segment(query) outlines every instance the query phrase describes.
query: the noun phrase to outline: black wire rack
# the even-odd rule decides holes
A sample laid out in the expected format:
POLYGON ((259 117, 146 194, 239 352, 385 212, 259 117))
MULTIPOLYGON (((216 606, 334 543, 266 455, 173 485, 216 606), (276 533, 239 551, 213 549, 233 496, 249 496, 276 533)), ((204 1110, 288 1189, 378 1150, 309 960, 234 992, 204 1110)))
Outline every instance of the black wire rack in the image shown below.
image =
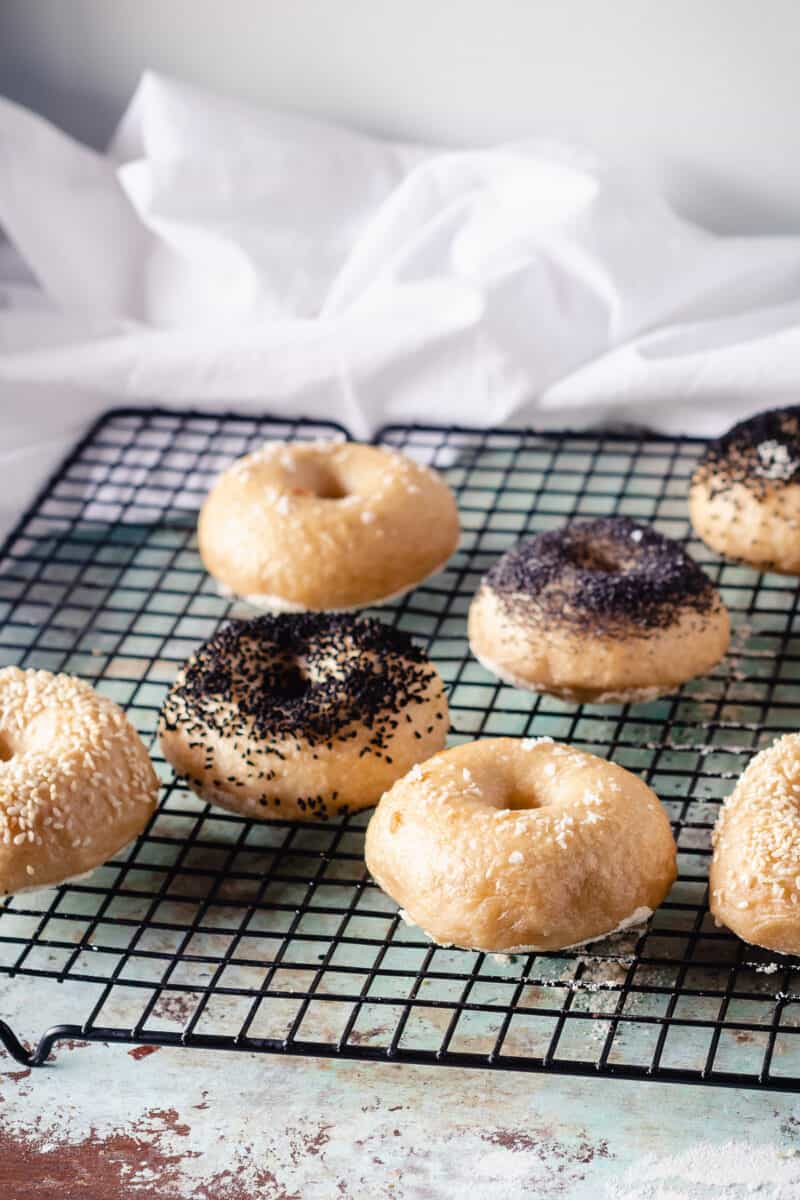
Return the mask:
POLYGON ((82 998, 80 1020, 43 1031, 31 1050, 7 1024, 0 1023, 0 1039, 19 1061, 39 1065, 60 1038, 169 1045, 792 1089, 800 1088, 800 963, 748 946, 714 924, 706 906, 710 832, 720 803, 753 753, 799 721, 797 595, 794 581, 722 562, 691 536, 686 507, 688 480, 703 443, 642 433, 585 434, 389 426, 376 438, 438 468, 458 495, 464 531, 460 548, 444 571, 378 614, 423 642, 449 687, 453 743, 487 736, 551 736, 611 759, 645 777, 668 809, 679 848, 679 880, 648 926, 572 952, 496 956, 437 947, 399 918, 395 905, 370 881, 361 853, 368 812, 325 823, 256 822, 205 806, 174 779, 153 741, 158 709, 179 664, 228 618, 248 611, 220 594, 199 561, 195 539, 196 511, 218 471, 265 440, 348 436, 332 423, 122 409, 105 415, 76 448, 9 538, 0 556, 0 662, 76 673, 123 706, 149 745, 164 786, 160 807, 145 832, 125 853, 81 882, 9 898, 0 907, 0 976, 16 977, 2 990, 67 986, 82 998), (580 516, 625 513, 683 541, 718 583, 735 625, 731 652, 713 673, 654 703, 619 706, 576 705, 503 686, 470 656, 465 631, 467 607, 483 572, 522 535, 580 516))

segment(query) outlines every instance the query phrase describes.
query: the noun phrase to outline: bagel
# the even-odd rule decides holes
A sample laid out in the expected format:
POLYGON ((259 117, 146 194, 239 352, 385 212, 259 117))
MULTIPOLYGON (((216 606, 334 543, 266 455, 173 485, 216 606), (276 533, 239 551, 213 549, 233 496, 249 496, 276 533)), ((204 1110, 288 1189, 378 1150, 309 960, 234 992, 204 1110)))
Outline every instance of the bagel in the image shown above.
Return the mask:
POLYGON ((224 589, 261 608, 275 611, 342 610, 381 604, 398 597, 444 566, 458 545, 459 525, 454 495, 437 474, 398 452, 350 442, 321 442, 301 444, 271 443, 237 462, 220 477, 201 509, 198 527, 198 545, 205 567, 224 589))
POLYGON ((712 836, 713 850, 709 882, 711 911, 717 922, 728 927, 746 942, 787 954, 800 954, 800 734, 787 734, 754 756, 722 808, 712 836))
POLYGON ((366 837, 366 862, 374 880, 431 939, 443 945, 501 953, 562 949, 582 944, 646 920, 666 895, 676 876, 676 851, 667 817, 655 794, 639 778, 613 764, 548 739, 495 738, 464 744, 439 754, 417 766, 384 795, 370 821, 366 837))
POLYGON ((142 832, 155 809, 158 782, 147 752, 137 732, 114 701, 97 694, 87 683, 66 675, 9 666, 0 670, 0 894, 31 890, 81 877, 106 861, 142 832))
POLYGON ((692 524, 699 537, 716 552, 759 569, 800 576, 800 407, 796 406, 765 412, 735 425, 721 438, 711 442, 694 473, 689 495, 689 507, 692 524))
POLYGON ((605 517, 571 523, 521 542, 501 558, 486 575, 469 609, 468 628, 472 652, 487 670, 511 685, 577 702, 601 703, 650 700, 672 691, 688 679, 706 672, 726 653, 730 634, 728 613, 710 579, 676 542, 626 517, 605 517))
POLYGON ((248 816, 301 820, 322 820, 376 804, 382 792, 414 764, 443 747, 448 729, 448 705, 439 673, 407 635, 376 620, 321 613, 315 614, 270 614, 230 624, 201 647, 182 668, 165 701, 158 726, 163 755, 203 800, 248 816))

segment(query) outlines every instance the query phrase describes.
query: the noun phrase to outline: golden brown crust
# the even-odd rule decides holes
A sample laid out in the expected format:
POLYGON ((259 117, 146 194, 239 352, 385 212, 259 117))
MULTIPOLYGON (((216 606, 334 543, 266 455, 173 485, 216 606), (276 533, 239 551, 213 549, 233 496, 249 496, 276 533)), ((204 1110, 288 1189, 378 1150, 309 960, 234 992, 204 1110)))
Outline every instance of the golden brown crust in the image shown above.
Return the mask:
POLYGON ((769 484, 756 491, 742 482, 730 482, 722 475, 704 470, 696 473, 689 494, 689 507, 691 522, 696 533, 711 549, 724 556, 750 565, 758 569, 791 575, 800 575, 800 484, 769 484))
POLYGON ((482 586, 471 605, 468 619, 469 639, 474 654, 487 668, 521 688, 553 694, 575 702, 598 703, 655 699, 674 690, 688 679, 706 673, 723 657, 730 642, 729 614, 721 603, 707 613, 683 611, 667 629, 655 629, 642 636, 631 630, 631 636, 604 636, 546 622, 520 622, 504 607, 490 587, 482 586))
POLYGON ((140 737, 117 704, 95 692, 87 683, 67 675, 8 667, 0 671, 0 894, 47 886, 87 873, 107 860, 141 832, 155 809, 158 781, 140 737))
POLYGON ((200 554, 208 571, 230 591, 264 605, 302 610, 339 610, 379 603, 416 585, 435 570, 441 568, 457 547, 460 530, 454 496, 437 474, 396 452, 352 442, 299 444, 271 443, 236 463, 220 477, 202 508, 198 528, 200 554))
POLYGON ((667 817, 655 794, 641 780, 616 765, 545 739, 498 738, 465 744, 442 753, 413 769, 382 798, 366 832, 366 861, 375 881, 438 943, 494 952, 534 949, 558 949, 595 939, 646 916, 662 902, 676 876, 675 847, 667 817))
POLYGON ((715 551, 759 569, 792 575, 800 575, 800 406, 791 406, 761 412, 736 424, 721 437, 709 443, 694 473, 689 498, 691 520, 697 534, 715 551))
POLYGON ((710 579, 678 543, 623 515, 575 521, 522 540, 496 562, 484 578, 469 611, 469 639, 474 654, 490 671, 517 686, 579 702, 599 703, 655 699, 713 666, 724 654, 729 642, 729 617, 710 579))
POLYGON ((727 926, 745 941, 783 953, 800 954, 800 734, 787 734, 753 757, 721 811, 713 835, 714 849, 710 872, 710 908, 717 921, 727 926))

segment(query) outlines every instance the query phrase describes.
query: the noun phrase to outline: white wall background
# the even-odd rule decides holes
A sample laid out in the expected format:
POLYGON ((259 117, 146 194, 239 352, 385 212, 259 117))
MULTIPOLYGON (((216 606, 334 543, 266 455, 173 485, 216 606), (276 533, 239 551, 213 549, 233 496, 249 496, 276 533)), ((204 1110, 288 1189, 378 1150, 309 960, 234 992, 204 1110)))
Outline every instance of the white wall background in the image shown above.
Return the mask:
POLYGON ((634 164, 662 183, 680 210, 722 232, 800 231, 800 121, 799 117, 800 5, 797 0, 245 0, 0 0, 0 91, 44 113, 83 139, 103 144, 143 68, 151 66, 218 89, 343 120, 384 134, 462 144, 541 134, 580 141, 624 163, 634 164))

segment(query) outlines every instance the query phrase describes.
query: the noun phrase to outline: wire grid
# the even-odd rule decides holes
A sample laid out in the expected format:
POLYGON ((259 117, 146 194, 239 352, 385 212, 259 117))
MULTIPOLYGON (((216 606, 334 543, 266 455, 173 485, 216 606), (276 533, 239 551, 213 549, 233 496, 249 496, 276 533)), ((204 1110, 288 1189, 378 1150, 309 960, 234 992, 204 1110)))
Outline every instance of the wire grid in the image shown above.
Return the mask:
POLYGON ((670 814, 679 849, 679 879, 648 927, 572 952, 500 957, 435 946, 399 919, 395 905, 370 881, 363 862, 363 832, 369 813, 318 823, 256 822, 205 806, 173 778, 153 739, 160 704, 180 662, 227 619, 249 611, 221 595, 202 568, 194 542, 196 511, 218 471, 265 440, 347 436, 340 426, 126 409, 106 415, 74 452, 9 540, 0 562, 0 662, 74 672, 123 705, 149 745, 164 786, 161 807, 138 842, 85 881, 8 899, 0 907, 0 973, 80 983, 85 990, 84 1038, 732 1084, 792 1090, 800 1085, 800 965, 749 946, 714 925, 705 902, 710 833, 720 801, 755 751, 799 724, 797 594, 794 581, 722 562, 691 536, 686 511, 687 484, 702 442, 644 434, 584 434, 390 427, 375 440, 437 466, 458 496, 463 526, 462 546, 444 571, 378 614, 424 642, 449 688, 453 744, 476 737, 552 735, 637 771, 656 790, 670 814), (503 686, 471 657, 465 638, 466 609, 486 568, 521 536, 577 516, 624 513, 682 541, 718 583, 736 629, 730 654, 710 675, 657 702, 622 706, 576 705, 503 686))

